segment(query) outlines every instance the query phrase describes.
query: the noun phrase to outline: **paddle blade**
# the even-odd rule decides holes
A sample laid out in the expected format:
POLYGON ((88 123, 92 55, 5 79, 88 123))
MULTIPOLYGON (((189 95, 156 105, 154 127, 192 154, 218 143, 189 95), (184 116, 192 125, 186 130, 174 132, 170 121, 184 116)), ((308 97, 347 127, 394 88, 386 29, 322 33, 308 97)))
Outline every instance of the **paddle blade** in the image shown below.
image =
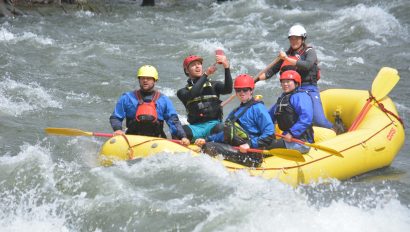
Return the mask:
POLYGON ((399 80, 400 78, 397 70, 389 67, 384 67, 380 69, 380 70, 372 84, 371 94, 372 92, 372 94, 378 101, 386 97, 395 86, 399 80))
POLYGON ((291 149, 279 148, 273 148, 275 149, 268 150, 264 150, 263 154, 275 156, 286 159, 298 162, 304 162, 305 160, 302 153, 300 151, 291 149))
POLYGON ((328 147, 322 146, 317 144, 305 143, 305 145, 316 148, 317 149, 325 151, 332 154, 343 158, 344 156, 338 151, 337 151, 334 149, 328 147))
POLYGON ((93 134, 92 132, 88 132, 77 129, 67 128, 45 128, 44 131, 48 134, 60 135, 65 136, 93 136, 93 134))

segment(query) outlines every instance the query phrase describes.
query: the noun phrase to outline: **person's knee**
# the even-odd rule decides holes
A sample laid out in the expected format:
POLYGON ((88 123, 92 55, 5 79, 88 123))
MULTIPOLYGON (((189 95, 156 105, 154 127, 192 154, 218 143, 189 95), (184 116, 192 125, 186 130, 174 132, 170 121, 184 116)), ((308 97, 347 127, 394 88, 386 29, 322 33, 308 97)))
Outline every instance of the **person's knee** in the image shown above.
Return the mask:
POLYGON ((202 148, 203 152, 211 156, 215 156, 223 154, 225 152, 224 145, 224 144, 212 142, 207 142, 202 148))
POLYGON ((187 139, 192 140, 193 136, 193 134, 192 129, 188 126, 190 125, 183 125, 183 128, 187 137, 187 139))
POLYGON ((223 131, 224 127, 224 123, 220 123, 216 125, 210 130, 210 134, 216 134, 223 131))
POLYGON ((274 139, 269 146, 269 149, 278 148, 286 148, 286 145, 283 139, 274 139))

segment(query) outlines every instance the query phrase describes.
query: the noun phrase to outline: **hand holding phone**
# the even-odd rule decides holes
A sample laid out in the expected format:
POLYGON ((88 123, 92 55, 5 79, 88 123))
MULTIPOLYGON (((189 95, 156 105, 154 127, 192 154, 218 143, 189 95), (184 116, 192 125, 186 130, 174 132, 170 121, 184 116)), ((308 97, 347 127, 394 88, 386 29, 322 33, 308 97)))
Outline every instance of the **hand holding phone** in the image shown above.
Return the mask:
MULTIPOLYGON (((216 55, 223 55, 221 56, 225 55, 224 51, 222 49, 218 49, 215 51, 216 55)), ((217 62, 218 64, 222 64, 222 62, 217 62)))

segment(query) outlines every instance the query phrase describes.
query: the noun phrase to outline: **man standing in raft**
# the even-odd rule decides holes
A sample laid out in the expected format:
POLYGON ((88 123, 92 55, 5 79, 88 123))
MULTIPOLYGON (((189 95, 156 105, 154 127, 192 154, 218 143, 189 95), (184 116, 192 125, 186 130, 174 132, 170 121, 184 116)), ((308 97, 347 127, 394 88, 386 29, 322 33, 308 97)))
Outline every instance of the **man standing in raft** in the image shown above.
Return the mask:
MULTIPOLYGON (((296 24, 289 29, 288 36, 290 46, 287 52, 280 51, 278 57, 281 59, 273 65, 271 69, 269 69, 256 78, 258 80, 263 80, 271 78, 275 74, 279 72, 282 73, 287 70, 296 70, 301 76, 302 82, 300 90, 307 91, 313 102, 313 122, 315 126, 317 126, 332 129, 334 125, 329 121, 325 117, 320 96, 320 92, 317 86, 317 83, 320 78, 320 70, 318 66, 318 61, 316 52, 314 48, 306 44, 307 33, 305 29, 302 25, 296 24)), ((340 128, 334 128, 335 131, 341 133, 340 128)))
POLYGON ((166 138, 163 128, 164 121, 166 121, 171 133, 171 137, 181 139, 183 145, 189 145, 190 143, 183 129, 173 105, 170 99, 158 91, 154 89, 156 81, 158 81, 158 73, 155 67, 148 65, 143 65, 138 70, 137 77, 140 85, 140 89, 124 93, 119 99, 110 118, 110 123, 114 131, 114 135, 121 135, 125 133, 122 130, 122 123, 125 117, 127 127, 126 134, 141 135, 166 138))
POLYGON ((183 127, 188 137, 192 142, 199 138, 205 138, 215 131, 212 131, 221 121, 223 117, 223 111, 221 105, 220 95, 229 94, 232 92, 232 78, 231 76, 229 62, 227 58, 224 54, 218 54, 216 57, 216 62, 223 65, 225 74, 225 78, 224 82, 218 81, 211 81, 210 77, 215 71, 215 65, 209 67, 205 73, 203 73, 203 60, 201 57, 193 55, 186 57, 183 62, 183 69, 186 76, 188 76, 187 85, 183 88, 178 90, 177 95, 186 108, 188 115, 188 121, 190 124, 183 127))

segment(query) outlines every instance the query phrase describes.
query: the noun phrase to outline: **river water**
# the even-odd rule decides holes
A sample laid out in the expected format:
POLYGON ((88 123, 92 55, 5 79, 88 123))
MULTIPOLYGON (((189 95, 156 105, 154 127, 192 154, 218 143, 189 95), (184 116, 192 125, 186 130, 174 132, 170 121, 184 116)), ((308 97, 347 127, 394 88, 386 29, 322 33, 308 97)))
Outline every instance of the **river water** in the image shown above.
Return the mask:
MULTIPOLYGON (((371 0, 301 1, 240 0, 218 5, 213 0, 189 1, 170 1, 162 0, 154 8, 143 8, 134 2, 125 2, 99 7, 100 12, 62 10, 57 8, 42 7, 27 11, 27 15, 12 19, 0 19, 0 231, 303 231, 408 231, 410 227, 410 143, 408 139, 391 166, 342 182, 335 180, 293 188, 277 181, 251 177, 244 173, 230 173, 206 156, 194 159, 187 154, 176 156, 165 154, 145 159, 131 166, 121 163, 114 167, 104 168, 97 165, 96 158, 103 138, 47 136, 42 130, 47 127, 67 127, 99 132, 111 132, 108 119, 120 94, 136 87, 135 70, 143 64, 152 64, 159 69, 160 81, 156 84, 159 90, 170 97, 182 119, 186 121, 184 108, 176 97, 176 90, 186 84, 181 62, 188 54, 198 54, 205 58, 205 66, 212 64, 215 48, 222 47, 230 60, 233 76, 246 72, 254 75, 272 61, 280 49, 288 49, 287 30, 293 23, 302 22, 308 30, 308 41, 316 47, 322 70, 321 89, 338 88, 369 89, 380 67, 387 66, 399 69, 401 80, 390 93, 406 126, 410 127, 410 80, 409 18, 410 4, 407 0, 379 1, 371 0)), ((256 92, 263 95, 266 105, 272 105, 280 91, 277 79, 258 83, 256 92)), ((220 67, 214 78, 224 79, 220 67)), ((228 105, 224 110, 227 114, 237 103, 228 105)), ((410 137, 408 129, 405 137, 410 137)))

